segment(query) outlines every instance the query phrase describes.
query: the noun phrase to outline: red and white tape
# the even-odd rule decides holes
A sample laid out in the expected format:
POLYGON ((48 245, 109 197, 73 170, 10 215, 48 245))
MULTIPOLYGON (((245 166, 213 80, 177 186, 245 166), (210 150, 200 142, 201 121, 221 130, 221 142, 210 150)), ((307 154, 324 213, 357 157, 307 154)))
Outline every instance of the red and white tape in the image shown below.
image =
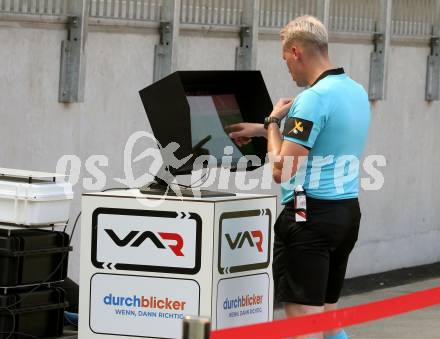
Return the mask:
POLYGON ((218 330, 211 333, 211 339, 244 339, 248 338, 257 339, 272 339, 283 338, 325 331, 341 327, 346 327, 393 316, 440 304, 440 287, 434 288, 383 300, 323 313, 299 317, 240 327, 218 330))

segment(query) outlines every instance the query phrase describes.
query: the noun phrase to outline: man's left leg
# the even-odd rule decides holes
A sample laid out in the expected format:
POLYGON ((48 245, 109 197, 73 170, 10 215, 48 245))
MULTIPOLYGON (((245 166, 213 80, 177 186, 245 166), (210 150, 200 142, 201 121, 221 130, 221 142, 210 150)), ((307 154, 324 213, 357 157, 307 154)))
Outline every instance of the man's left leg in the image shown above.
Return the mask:
MULTIPOLYGON (((294 209, 287 206, 277 220, 275 227, 273 271, 276 297, 278 301, 284 303, 287 317, 295 317, 323 312, 326 297, 329 265, 329 248, 326 233, 333 232, 331 228, 326 232, 322 229, 327 227, 316 217, 304 224, 296 223, 294 209)), ((294 339, 323 339, 323 333, 318 333, 294 337, 294 339)))
MULTIPOLYGON (((348 337, 345 331, 341 328, 336 328, 331 330, 324 332, 324 339, 348 339, 348 337)), ((325 312, 329 311, 333 311, 337 310, 337 303, 326 303, 324 307, 325 312)))
MULTIPOLYGON (((290 303, 285 303, 284 307, 285 311, 287 317, 297 317, 312 314, 320 313, 324 311, 324 306, 313 306, 305 305, 290 303)), ((303 336, 298 336, 291 338, 294 339, 323 339, 323 333, 313 333, 315 334, 310 334, 303 336)))

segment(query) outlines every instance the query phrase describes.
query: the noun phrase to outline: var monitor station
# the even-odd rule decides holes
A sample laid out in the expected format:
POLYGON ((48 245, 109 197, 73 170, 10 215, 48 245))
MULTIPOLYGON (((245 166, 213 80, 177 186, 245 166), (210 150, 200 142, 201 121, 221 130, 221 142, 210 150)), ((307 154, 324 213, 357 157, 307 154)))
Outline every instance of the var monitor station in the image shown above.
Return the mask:
MULTIPOLYGON (((262 76, 259 71, 178 71, 157 82, 145 88, 139 92, 153 132, 159 144, 164 164, 161 172, 173 175, 190 174, 197 157, 201 155, 210 155, 216 159, 217 166, 221 165, 226 150, 228 150, 228 156, 232 157, 231 170, 252 170, 258 167, 251 158, 259 157, 260 166, 264 164, 266 157, 267 146, 265 138, 253 138, 250 143, 240 146, 235 143, 229 136, 230 126, 242 122, 253 122, 262 123, 265 117, 269 115, 273 106, 262 76), (172 142, 178 143, 179 147, 174 153, 175 159, 188 159, 181 167, 173 168, 168 162, 169 154, 164 154, 164 148, 172 142)), ((157 175, 155 181, 143 187, 140 191, 146 194, 173 194, 164 178, 157 175)), ((234 195, 226 192, 198 191, 198 196, 206 197, 234 195)), ((182 196, 194 196, 194 189, 180 189, 182 196)))

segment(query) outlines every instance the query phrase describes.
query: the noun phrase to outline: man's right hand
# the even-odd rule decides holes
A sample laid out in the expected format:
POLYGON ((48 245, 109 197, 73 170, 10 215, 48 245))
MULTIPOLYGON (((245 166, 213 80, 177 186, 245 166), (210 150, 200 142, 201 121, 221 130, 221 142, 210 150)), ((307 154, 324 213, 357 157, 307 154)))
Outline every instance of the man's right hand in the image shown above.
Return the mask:
POLYGON ((225 129, 228 134, 229 132, 229 137, 234 140, 235 143, 239 146, 245 145, 250 142, 252 137, 267 137, 267 132, 264 128, 264 124, 254 123, 237 123, 239 124, 228 125, 225 129))

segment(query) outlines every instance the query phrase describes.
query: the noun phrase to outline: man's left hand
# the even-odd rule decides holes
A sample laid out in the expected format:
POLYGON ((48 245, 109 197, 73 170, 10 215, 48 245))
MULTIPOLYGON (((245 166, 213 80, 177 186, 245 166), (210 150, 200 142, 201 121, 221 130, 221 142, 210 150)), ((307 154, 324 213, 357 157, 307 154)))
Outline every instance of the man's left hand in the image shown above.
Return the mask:
POLYGON ((281 98, 274 107, 272 112, 269 116, 277 118, 281 120, 286 116, 290 109, 294 100, 295 99, 287 98, 281 98))

